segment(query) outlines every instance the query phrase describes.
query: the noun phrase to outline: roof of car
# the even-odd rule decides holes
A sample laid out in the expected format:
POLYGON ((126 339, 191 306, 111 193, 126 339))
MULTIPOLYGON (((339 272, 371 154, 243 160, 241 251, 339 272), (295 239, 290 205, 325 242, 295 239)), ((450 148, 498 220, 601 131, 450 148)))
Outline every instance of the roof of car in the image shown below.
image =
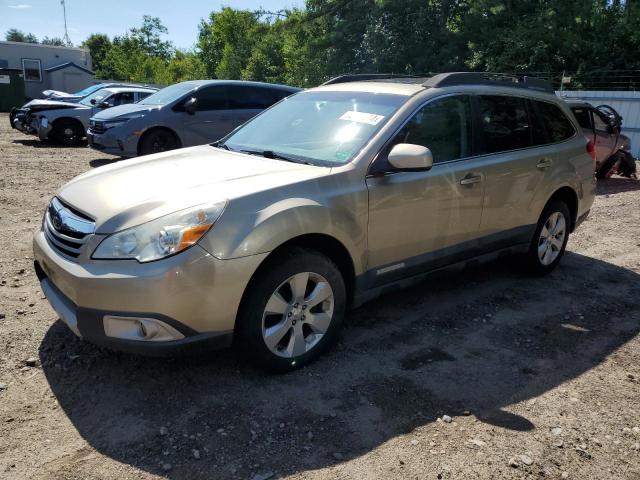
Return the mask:
POLYGON ((521 94, 526 92, 535 97, 541 96, 547 98, 552 97, 557 100, 554 89, 547 80, 529 76, 489 72, 447 72, 434 75, 426 74, 413 75, 376 73, 370 74, 347 74, 332 78, 318 87, 321 90, 355 91, 377 93, 387 93, 411 96, 419 92, 434 88, 459 87, 481 91, 498 91, 521 94))
POLYGON ((587 107, 591 108, 594 106, 590 104, 590 103, 580 99, 566 98, 561 98, 571 107, 587 107))
POLYGON ((155 92, 159 89, 151 87, 129 87, 123 86, 121 87, 106 87, 100 90, 105 90, 111 93, 134 92, 155 92))
POLYGON ((415 81, 399 81, 399 79, 392 80, 369 80, 341 83, 336 83, 317 87, 313 90, 340 91, 349 91, 375 93, 384 93, 408 96, 411 96, 426 89, 422 84, 415 81))
POLYGON ((221 85, 225 84, 232 85, 238 85, 251 86, 264 87, 287 90, 292 91, 297 91, 302 90, 299 88, 281 84, 274 84, 262 82, 247 81, 239 80, 219 80, 194 80, 182 82, 181 83, 193 86, 195 88, 199 88, 206 85, 221 85))

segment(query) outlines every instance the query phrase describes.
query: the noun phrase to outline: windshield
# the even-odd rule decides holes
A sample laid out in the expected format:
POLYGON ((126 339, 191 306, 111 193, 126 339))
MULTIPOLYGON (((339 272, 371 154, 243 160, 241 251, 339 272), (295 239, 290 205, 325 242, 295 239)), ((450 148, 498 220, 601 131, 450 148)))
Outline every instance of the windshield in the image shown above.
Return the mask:
POLYGON ((148 105, 165 105, 171 103, 180 98, 188 92, 194 89, 194 85, 186 83, 178 83, 162 89, 137 103, 148 105))
POLYGON ((95 91, 100 89, 104 87, 104 85, 102 84, 96 84, 98 85, 93 85, 86 88, 73 94, 73 96, 85 97, 86 96, 94 92, 95 91))
POLYGON ((106 89, 102 88, 87 96, 82 99, 79 103, 87 106, 91 106, 96 105, 107 98, 111 93, 106 89), (91 103, 91 100, 95 100, 94 104, 91 103))
POLYGON ((401 95, 352 92, 309 91, 300 93, 287 98, 272 108, 267 110, 242 127, 225 140, 224 144, 232 150, 258 152, 271 152, 300 159, 318 165, 344 164, 351 160, 354 156, 382 126, 407 98, 401 95))

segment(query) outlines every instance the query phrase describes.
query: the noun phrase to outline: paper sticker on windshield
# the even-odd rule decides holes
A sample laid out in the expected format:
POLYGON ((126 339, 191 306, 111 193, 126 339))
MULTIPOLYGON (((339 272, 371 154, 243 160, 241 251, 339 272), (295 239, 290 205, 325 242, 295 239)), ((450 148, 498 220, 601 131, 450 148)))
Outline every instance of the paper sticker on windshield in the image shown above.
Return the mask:
POLYGON ((352 111, 347 111, 339 118, 342 120, 351 121, 373 125, 377 125, 380 121, 384 119, 384 116, 364 112, 352 111))

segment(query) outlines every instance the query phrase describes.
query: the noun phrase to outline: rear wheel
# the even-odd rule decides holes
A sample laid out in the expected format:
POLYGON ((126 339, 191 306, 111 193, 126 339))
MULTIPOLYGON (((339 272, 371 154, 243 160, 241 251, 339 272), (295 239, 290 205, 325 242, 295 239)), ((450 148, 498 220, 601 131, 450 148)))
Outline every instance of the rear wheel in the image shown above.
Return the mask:
POLYGON ((80 143, 85 134, 84 129, 80 123, 71 119, 65 119, 63 118, 55 122, 52 135, 55 141, 67 146, 74 146, 80 143))
POLYGON ((330 259, 313 250, 294 248, 288 253, 273 259, 248 286, 238 320, 238 340, 242 349, 258 366, 271 371, 284 372, 298 368, 313 361, 335 341, 344 316, 346 304, 346 293, 344 281, 338 268, 330 259))
POLYGON ((178 142, 176 137, 171 131, 163 129, 157 129, 159 130, 154 130, 148 133, 143 137, 141 145, 141 151, 142 155, 164 152, 178 148, 178 142))
POLYGON ((561 201, 557 200, 550 203, 543 212, 540 218, 527 255, 527 263, 531 272, 538 275, 543 275, 552 271, 559 263, 564 253, 569 236, 570 224, 570 213, 566 204, 561 201))

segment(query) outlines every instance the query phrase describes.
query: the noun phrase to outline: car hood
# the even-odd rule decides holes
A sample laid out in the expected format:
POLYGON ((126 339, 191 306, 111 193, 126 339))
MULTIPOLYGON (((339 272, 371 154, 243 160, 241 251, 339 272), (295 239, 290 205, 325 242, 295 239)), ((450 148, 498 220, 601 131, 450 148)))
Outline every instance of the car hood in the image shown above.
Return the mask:
POLYGON ((234 199, 269 189, 326 175, 331 170, 327 168, 293 163, 227 151, 206 145, 167 152, 119 162, 98 168, 77 177, 61 188, 57 195, 60 200, 96 220, 96 233, 111 233, 149 221, 170 213, 201 204, 234 199))
POLYGON ((121 117, 125 117, 135 113, 145 113, 153 110, 157 110, 161 106, 153 105, 134 104, 127 104, 113 107, 99 112, 91 118, 94 120, 99 121, 112 120, 121 117))
POLYGON ((86 109, 91 108, 81 104, 64 101, 50 100, 43 99, 39 100, 33 100, 29 102, 22 107, 24 109, 29 109, 33 112, 57 109, 78 108, 86 109))

